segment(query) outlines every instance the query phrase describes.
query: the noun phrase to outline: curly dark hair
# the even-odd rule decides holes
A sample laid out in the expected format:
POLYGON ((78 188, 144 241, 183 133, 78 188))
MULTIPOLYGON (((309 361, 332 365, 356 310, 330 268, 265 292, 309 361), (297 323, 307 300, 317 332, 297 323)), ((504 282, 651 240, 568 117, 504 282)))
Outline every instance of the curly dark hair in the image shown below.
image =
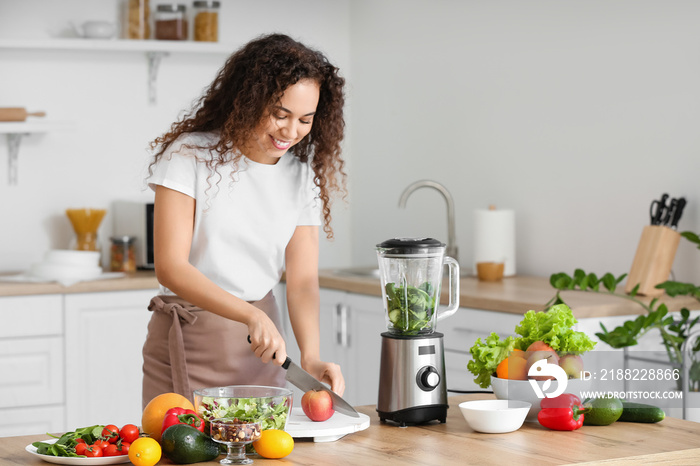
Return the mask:
POLYGON ((235 166, 242 155, 239 150, 250 138, 260 122, 269 117, 273 106, 278 103, 286 89, 302 80, 311 79, 320 85, 319 101, 310 133, 288 151, 304 163, 309 162, 314 172, 314 182, 319 189, 323 205, 324 231, 329 239, 333 237, 330 208, 332 194, 339 193, 346 196, 346 177, 340 144, 344 136, 344 79, 321 52, 311 49, 286 35, 272 34, 256 38, 231 55, 203 96, 196 101, 192 110, 171 126, 170 130, 150 143, 155 155, 149 167, 149 173, 169 146, 183 133, 220 131, 220 139, 210 147, 201 147, 214 155, 205 161, 213 174, 220 166, 231 163, 235 166))

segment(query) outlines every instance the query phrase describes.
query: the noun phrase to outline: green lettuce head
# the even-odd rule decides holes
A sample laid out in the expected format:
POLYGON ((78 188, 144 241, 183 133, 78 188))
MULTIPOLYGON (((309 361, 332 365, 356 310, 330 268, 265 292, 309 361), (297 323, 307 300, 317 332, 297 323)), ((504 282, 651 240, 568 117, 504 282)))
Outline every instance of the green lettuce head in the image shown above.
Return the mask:
POLYGON ((592 350, 596 344, 583 332, 574 331, 573 327, 577 322, 570 308, 564 304, 559 304, 544 312, 528 311, 519 325, 515 327, 515 332, 522 337, 518 339, 517 348, 525 350, 536 341, 542 341, 550 346, 559 353, 569 353, 580 354, 592 350))
POLYGON ((495 333, 491 333, 482 344, 481 337, 476 340, 470 351, 472 358, 468 363, 468 368, 476 377, 474 381, 482 388, 488 388, 491 383, 490 376, 494 374, 499 363, 508 356, 515 347, 516 341, 514 337, 510 336, 503 340, 495 333))

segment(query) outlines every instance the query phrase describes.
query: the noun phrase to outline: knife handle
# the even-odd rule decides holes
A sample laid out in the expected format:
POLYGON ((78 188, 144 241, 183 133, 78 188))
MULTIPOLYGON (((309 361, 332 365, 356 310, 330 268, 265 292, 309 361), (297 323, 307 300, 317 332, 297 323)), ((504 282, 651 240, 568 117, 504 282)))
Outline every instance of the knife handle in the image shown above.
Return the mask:
MULTIPOLYGON (((291 359, 288 357, 287 356, 282 366, 286 371, 291 363, 291 359)), ((250 335, 248 335, 247 338, 248 343, 251 344, 252 344, 251 337, 250 339, 250 335)), ((274 353, 272 357, 272 359, 276 359, 276 353, 274 353)))

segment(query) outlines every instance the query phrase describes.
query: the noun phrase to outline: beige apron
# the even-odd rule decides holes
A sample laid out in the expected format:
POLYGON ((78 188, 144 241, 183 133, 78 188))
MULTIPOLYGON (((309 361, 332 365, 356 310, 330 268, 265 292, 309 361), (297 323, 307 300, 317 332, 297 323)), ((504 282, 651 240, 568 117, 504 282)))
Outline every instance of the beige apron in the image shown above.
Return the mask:
MULTIPOLYGON (((147 338, 143 348, 143 374, 142 399, 143 407, 157 395, 170 392, 178 393, 192 400, 194 390, 201 388, 234 385, 261 385, 285 387, 285 370, 272 363, 264 364, 255 355, 247 342, 248 331, 246 325, 201 309, 178 297, 161 295, 151 299, 148 309, 153 312, 149 323, 147 338)), ((269 292, 263 299, 250 303, 267 313, 283 336, 280 315, 273 292, 269 292)))

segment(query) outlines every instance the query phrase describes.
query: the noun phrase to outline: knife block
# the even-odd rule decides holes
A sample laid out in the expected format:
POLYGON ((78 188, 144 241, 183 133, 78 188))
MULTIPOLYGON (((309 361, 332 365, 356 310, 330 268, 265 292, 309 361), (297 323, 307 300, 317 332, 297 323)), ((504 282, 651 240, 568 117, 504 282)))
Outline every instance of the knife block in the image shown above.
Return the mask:
POLYGON ((625 292, 629 294, 635 286, 639 284, 637 295, 656 297, 663 295, 664 290, 656 289, 655 286, 668 280, 681 236, 678 232, 666 226, 654 225, 644 227, 626 283, 625 292))

